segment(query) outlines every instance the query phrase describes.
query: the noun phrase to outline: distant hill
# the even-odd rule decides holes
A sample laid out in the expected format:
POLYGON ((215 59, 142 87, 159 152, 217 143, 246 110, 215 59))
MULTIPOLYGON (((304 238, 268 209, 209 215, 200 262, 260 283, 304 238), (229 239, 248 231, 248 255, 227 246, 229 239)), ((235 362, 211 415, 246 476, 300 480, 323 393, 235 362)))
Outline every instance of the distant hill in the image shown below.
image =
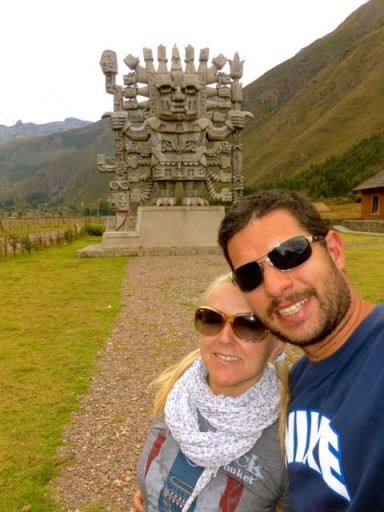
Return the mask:
POLYGON ((9 205, 26 203, 32 205, 48 203, 53 206, 62 204, 68 206, 78 208, 85 206, 97 206, 102 201, 106 201, 109 193, 109 177, 98 173, 96 165, 97 153, 113 154, 114 149, 109 120, 103 120, 98 122, 89 124, 83 128, 58 132, 45 136, 32 136, 24 138, 16 138, 0 145, 0 201, 5 207, 9 205))
MULTIPOLYGON (((303 49, 295 56, 271 70, 244 88, 243 109, 253 112, 254 119, 248 124, 242 135, 244 154, 243 158, 245 185, 247 189, 280 184, 297 187, 317 196, 343 194, 384 167, 384 0, 370 0, 355 11, 334 31, 303 49), (331 188, 334 181, 339 186, 331 188)), ((87 124, 83 126, 46 135, 31 134, 27 137, 17 137, 0 145, 0 205, 48 203, 58 205, 95 207, 108 198, 110 177, 97 172, 96 157, 98 153, 114 156, 114 143, 109 119, 87 124)), ((259 56, 255 48, 255 60, 259 56)))
POLYGON ((90 121, 84 121, 74 118, 67 118, 63 121, 57 122, 52 122, 44 124, 24 123, 20 120, 13 126, 0 125, 0 144, 14 138, 36 135, 48 135, 57 132, 83 127, 89 125, 90 121))

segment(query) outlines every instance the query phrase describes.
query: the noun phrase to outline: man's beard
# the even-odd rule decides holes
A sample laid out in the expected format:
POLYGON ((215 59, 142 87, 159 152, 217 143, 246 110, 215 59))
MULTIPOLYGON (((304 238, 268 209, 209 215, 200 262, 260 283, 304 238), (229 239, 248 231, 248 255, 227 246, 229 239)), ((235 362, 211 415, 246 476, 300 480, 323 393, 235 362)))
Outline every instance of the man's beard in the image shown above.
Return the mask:
MULTIPOLYGON (((317 323, 313 327, 310 332, 300 337, 300 325, 297 326, 297 336, 292 336, 288 337, 285 333, 274 327, 269 320, 268 315, 263 319, 265 324, 271 331, 275 335, 280 339, 293 345, 301 347, 306 347, 317 344, 329 336, 338 326, 345 316, 350 306, 351 300, 351 292, 345 277, 343 273, 338 270, 331 259, 331 269, 325 281, 323 281, 319 294, 314 289, 306 291, 306 297, 309 295, 316 297, 319 302, 319 314, 317 323)), ((287 298, 293 302, 301 299, 295 297, 287 298)))

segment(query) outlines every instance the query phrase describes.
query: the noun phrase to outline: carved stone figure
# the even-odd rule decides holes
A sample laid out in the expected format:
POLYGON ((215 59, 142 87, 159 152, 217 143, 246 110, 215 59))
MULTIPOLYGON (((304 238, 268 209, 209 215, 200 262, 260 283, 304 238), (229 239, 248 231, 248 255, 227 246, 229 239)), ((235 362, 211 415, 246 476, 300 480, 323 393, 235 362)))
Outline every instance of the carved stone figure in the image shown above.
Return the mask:
POLYGON ((141 204, 153 197, 157 206, 175 206, 177 199, 176 183, 182 183, 181 205, 190 206, 208 205, 207 195, 211 200, 223 202, 236 202, 243 192, 241 132, 247 117, 253 117, 250 113, 241 111, 242 89, 240 81, 243 71, 243 63, 236 52, 232 61, 221 55, 212 60, 212 65, 208 66, 209 48, 201 49, 197 70, 194 61, 194 47, 185 47, 184 68, 177 47, 172 48, 171 64, 169 70, 165 47, 161 45, 157 48, 157 67, 156 69, 151 49, 143 48, 145 66, 141 66, 139 58, 129 55, 123 60, 131 71, 123 77, 125 86, 116 85, 117 59, 115 52, 108 50, 103 52, 100 63, 106 82, 106 91, 114 96, 113 112, 107 112, 102 117, 110 117, 115 137, 115 160, 106 159, 105 155, 98 155, 98 171, 116 173, 110 184, 110 204, 117 213, 116 230, 126 222, 125 218, 131 208, 131 203, 141 204), (228 62, 229 73, 223 70, 228 62), (216 191, 220 184, 228 185, 216 191))

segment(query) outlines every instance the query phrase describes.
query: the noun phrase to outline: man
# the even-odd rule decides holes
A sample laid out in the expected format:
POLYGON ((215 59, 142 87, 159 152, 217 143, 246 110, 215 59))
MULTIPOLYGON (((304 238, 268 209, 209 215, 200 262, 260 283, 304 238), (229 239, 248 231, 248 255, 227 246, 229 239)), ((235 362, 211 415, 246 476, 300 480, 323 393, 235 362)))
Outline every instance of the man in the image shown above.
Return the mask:
MULTIPOLYGON (((233 271, 233 278, 245 295, 251 307, 261 319, 278 337, 302 348, 306 354, 293 367, 290 380, 292 396, 287 423, 286 454, 290 484, 290 498, 295 512, 341 511, 356 512, 384 512, 384 304, 376 306, 363 300, 352 287, 345 273, 345 262, 342 241, 338 233, 329 228, 310 201, 300 194, 287 190, 261 190, 244 198, 231 208, 223 220, 219 232, 219 243, 233 271)), ((362 266, 361 271, 370 271, 362 266)))

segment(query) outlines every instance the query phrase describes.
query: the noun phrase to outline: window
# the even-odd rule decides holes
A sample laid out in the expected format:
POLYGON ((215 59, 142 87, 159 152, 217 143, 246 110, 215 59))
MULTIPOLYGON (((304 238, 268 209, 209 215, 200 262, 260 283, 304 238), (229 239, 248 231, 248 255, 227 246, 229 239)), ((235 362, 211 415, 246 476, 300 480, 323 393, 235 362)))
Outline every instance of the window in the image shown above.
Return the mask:
POLYGON ((380 199, 378 195, 374 195, 373 197, 372 195, 372 202, 371 213, 374 214, 379 214, 379 209, 380 203, 379 199, 380 199))

